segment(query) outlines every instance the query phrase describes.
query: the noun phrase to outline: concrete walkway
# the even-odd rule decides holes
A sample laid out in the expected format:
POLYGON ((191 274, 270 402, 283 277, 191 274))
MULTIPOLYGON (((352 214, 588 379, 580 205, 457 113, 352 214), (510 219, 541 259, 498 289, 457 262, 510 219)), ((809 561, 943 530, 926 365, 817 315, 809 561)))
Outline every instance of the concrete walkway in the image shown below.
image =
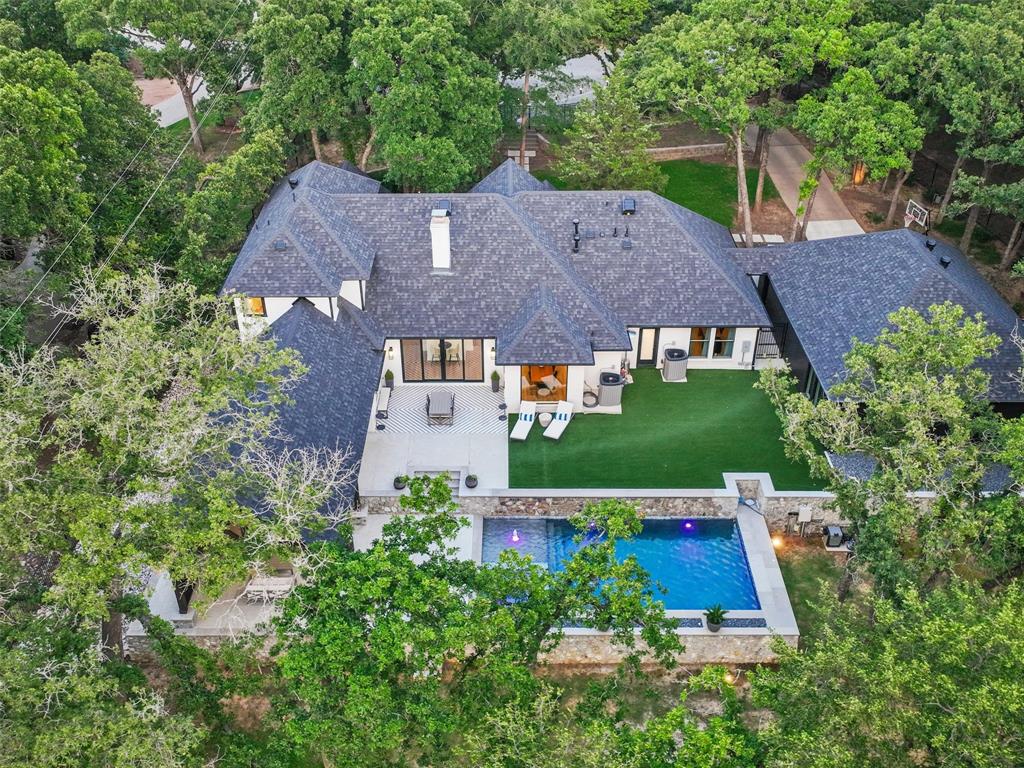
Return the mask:
MULTIPOLYGON (((787 207, 795 213, 797 205, 799 188, 804 178, 804 166, 811 158, 810 152, 787 129, 780 129, 773 136, 768 159, 768 172, 787 207)), ((857 222, 834 188, 830 180, 825 176, 817 193, 807 229, 807 239, 814 240, 853 234, 860 234, 864 231, 857 222)), ((755 145, 757 130, 754 125, 747 129, 746 140, 751 148, 755 145)))

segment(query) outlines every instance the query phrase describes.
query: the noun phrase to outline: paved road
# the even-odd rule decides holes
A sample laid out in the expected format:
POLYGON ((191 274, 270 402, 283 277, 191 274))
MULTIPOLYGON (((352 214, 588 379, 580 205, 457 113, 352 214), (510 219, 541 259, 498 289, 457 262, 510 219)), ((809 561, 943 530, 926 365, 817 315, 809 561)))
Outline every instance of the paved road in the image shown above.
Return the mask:
MULTIPOLYGON (((773 137, 768 160, 768 170, 771 178, 788 208, 795 213, 799 188, 804 176, 803 166, 810 160, 811 154, 787 129, 780 129, 773 137)), ((807 239, 812 240, 864 233, 828 179, 824 178, 816 196, 807 230, 807 239)), ((747 131, 746 138, 751 147, 756 140, 756 128, 752 126, 747 131)))

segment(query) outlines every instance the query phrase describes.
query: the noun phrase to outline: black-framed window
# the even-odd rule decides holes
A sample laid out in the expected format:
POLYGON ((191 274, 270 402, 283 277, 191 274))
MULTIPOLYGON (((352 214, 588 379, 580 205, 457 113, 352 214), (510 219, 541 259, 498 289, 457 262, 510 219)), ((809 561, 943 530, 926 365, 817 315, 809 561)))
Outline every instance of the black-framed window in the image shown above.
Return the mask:
POLYGON ((689 346, 689 353, 690 357, 707 357, 708 353, 710 338, 710 329, 706 327, 693 327, 691 330, 689 346))
POLYGON ((733 354, 734 343, 735 339, 735 328, 717 328, 715 332, 715 337, 713 349, 713 357, 718 358, 731 358, 733 354))
POLYGON ((403 380, 408 382, 462 381, 483 382, 484 340, 477 338, 462 339, 430 338, 428 339, 405 339, 401 341, 403 372, 403 380))

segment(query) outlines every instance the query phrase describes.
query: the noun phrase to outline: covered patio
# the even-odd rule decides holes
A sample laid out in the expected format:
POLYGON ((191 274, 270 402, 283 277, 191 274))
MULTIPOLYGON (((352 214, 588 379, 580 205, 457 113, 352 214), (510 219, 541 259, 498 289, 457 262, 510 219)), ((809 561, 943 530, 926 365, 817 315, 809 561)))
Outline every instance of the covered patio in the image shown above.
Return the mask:
MULTIPOLYGON (((709 489, 725 487, 722 472, 768 472, 779 490, 812 490, 820 488, 805 465, 791 461, 784 455, 781 424, 766 395, 754 387, 758 375, 753 371, 691 370, 686 383, 665 383, 656 368, 633 369, 634 383, 627 385, 622 396, 622 414, 607 415, 577 412, 558 441, 547 439, 535 425, 526 441, 509 444, 509 488, 668 488, 709 489)), ((514 425, 516 416, 509 417, 509 429, 514 425)))

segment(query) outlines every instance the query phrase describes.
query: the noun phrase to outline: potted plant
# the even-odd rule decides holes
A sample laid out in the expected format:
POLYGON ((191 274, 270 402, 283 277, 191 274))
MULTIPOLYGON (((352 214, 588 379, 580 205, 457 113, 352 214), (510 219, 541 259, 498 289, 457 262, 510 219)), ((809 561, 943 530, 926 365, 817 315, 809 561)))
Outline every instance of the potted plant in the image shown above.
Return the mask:
POLYGON ((465 484, 467 488, 473 488, 477 487, 478 483, 478 477, 474 474, 468 474, 465 479, 465 484))
POLYGON ((403 476, 395 476, 393 483, 395 490, 402 490, 406 487, 407 483, 407 478, 403 476))
POLYGON ((491 381, 492 391, 496 393, 499 391, 500 376, 497 370, 493 370, 491 376, 491 381))
POLYGON ((388 388, 393 390, 394 382, 394 375, 393 370, 387 369, 384 374, 384 385, 388 388))
POLYGON ((716 604, 704 610, 707 629, 712 632, 718 632, 721 628, 724 618, 728 611, 724 609, 720 604, 716 604))

